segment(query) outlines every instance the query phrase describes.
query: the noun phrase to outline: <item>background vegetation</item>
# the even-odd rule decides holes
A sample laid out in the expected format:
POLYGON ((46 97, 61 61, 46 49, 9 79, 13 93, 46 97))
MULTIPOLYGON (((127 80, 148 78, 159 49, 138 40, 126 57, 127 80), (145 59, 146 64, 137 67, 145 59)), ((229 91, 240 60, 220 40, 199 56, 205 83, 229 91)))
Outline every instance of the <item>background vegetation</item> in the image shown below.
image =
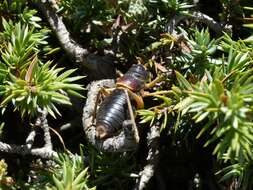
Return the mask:
POLYGON ((72 0, 47 1, 2 0, 0 4, 0 126, 1 130, 0 153, 0 189, 73 189, 142 189, 135 186, 142 174, 141 171, 147 163, 146 159, 149 149, 147 134, 151 126, 159 126, 160 133, 158 150, 160 155, 156 160, 154 174, 145 189, 166 189, 185 190, 202 189, 209 190, 238 189, 249 190, 253 188, 252 170, 253 160, 253 66, 253 3, 249 0, 202 0, 198 1, 182 0, 72 0), (87 92, 86 86, 94 79, 106 78, 101 75, 89 76, 88 68, 72 58, 59 37, 59 32, 52 27, 50 20, 41 7, 43 3, 51 5, 63 21, 72 38, 91 55, 104 56, 108 54, 113 57, 114 62, 113 69, 123 73, 134 63, 141 62, 145 64, 150 74, 150 80, 159 77, 164 77, 156 86, 149 89, 150 94, 144 98, 145 108, 137 111, 136 121, 141 139, 137 150, 123 153, 105 153, 90 145, 85 138, 81 122, 82 112, 87 92), (42 147, 42 153, 38 150, 30 147, 42 147))

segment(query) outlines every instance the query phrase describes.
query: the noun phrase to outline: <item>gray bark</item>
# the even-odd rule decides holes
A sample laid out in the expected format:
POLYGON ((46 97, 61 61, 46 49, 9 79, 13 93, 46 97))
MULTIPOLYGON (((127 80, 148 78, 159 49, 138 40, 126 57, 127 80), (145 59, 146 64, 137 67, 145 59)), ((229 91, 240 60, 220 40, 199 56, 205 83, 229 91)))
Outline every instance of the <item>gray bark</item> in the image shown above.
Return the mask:
POLYGON ((159 143, 160 133, 160 129, 159 125, 153 125, 151 127, 147 137, 148 146, 149 150, 148 149, 147 163, 143 170, 139 173, 139 177, 140 176, 133 190, 143 190, 146 186, 150 180, 154 175, 155 170, 158 163, 159 153, 159 143))
POLYGON ((44 141, 45 143, 43 147, 39 148, 32 148, 36 134, 36 130, 34 129, 33 128, 26 139, 26 144, 22 145, 10 144, 5 143, 0 141, 0 151, 3 152, 16 154, 25 155, 29 155, 37 156, 41 158, 43 158, 52 159, 57 157, 57 152, 53 151, 53 148, 51 140, 51 136, 49 132, 49 128, 46 117, 47 117, 47 112, 40 109, 37 110, 40 114, 37 119, 34 127, 41 127, 44 131, 44 141))
POLYGON ((46 1, 41 0, 40 2, 35 3, 40 9, 46 17, 51 27, 54 31, 62 47, 70 58, 82 69, 90 80, 95 80, 107 78, 115 78, 115 70, 114 65, 116 60, 114 56, 111 51, 107 51, 108 54, 102 56, 91 53, 86 49, 84 48, 72 38, 70 34, 63 21, 61 16, 57 14, 57 7, 54 3, 46 1))

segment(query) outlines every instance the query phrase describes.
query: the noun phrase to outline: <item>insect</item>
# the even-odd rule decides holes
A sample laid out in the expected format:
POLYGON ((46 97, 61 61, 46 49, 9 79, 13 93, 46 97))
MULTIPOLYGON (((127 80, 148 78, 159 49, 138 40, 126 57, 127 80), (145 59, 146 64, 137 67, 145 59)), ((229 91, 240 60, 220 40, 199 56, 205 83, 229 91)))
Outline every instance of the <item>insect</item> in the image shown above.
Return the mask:
POLYGON ((100 139, 104 139, 112 136, 125 126, 130 124, 135 126, 134 115, 133 113, 135 109, 143 108, 144 105, 141 93, 144 88, 146 83, 148 79, 148 73, 143 65, 139 64, 134 64, 125 74, 117 80, 116 84, 116 88, 104 99, 96 113, 96 138, 100 139), (131 118, 131 120, 128 119, 131 118))

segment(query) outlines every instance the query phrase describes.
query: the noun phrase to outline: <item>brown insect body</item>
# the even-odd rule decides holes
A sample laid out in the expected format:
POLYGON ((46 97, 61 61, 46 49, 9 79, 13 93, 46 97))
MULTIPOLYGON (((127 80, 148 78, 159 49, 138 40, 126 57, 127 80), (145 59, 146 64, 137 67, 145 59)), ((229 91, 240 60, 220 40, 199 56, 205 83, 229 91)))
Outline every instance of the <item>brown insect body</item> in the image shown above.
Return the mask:
POLYGON ((97 112, 96 121, 96 137, 101 139, 109 137, 113 135, 123 127, 123 122, 129 119, 129 111, 133 111, 138 108, 143 104, 140 92, 145 86, 145 84, 148 78, 148 74, 143 65, 137 64, 139 65, 133 65, 128 71, 125 75, 118 79, 116 85, 116 89, 112 91, 112 93, 104 99, 99 108, 97 112), (132 110, 128 110, 127 100, 126 93, 126 89, 129 94, 130 100, 132 104, 132 110))

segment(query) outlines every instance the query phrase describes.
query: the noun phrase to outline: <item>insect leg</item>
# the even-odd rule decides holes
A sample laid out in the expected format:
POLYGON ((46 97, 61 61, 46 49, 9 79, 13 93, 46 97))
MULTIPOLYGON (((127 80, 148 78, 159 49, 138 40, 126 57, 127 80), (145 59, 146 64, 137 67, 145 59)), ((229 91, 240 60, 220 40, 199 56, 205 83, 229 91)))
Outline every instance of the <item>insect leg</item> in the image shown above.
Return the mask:
POLYGON ((164 90, 162 91, 153 92, 143 91, 142 93, 142 97, 148 97, 152 96, 161 95, 172 94, 172 90, 166 90, 168 91, 164 90))
POLYGON ((93 110, 91 123, 93 125, 95 125, 95 120, 97 112, 98 102, 101 96, 101 91, 100 89, 97 95, 94 107, 94 112, 93 110))
POLYGON ((136 94, 131 91, 128 91, 128 92, 133 99, 135 100, 136 104, 136 108, 139 109, 143 109, 144 105, 144 104, 143 100, 141 96, 136 94))
POLYGON ((165 75, 162 74, 161 76, 157 76, 154 80, 146 84, 145 85, 145 89, 151 88, 155 86, 157 83, 162 81, 163 79, 164 81, 165 75))
POLYGON ((109 96, 107 95, 111 94, 111 92, 116 88, 103 88, 105 87, 101 88, 100 93, 104 95, 102 96, 109 96))
POLYGON ((135 139, 138 144, 140 138, 139 137, 138 131, 135 121, 135 119, 132 106, 130 100, 128 93, 128 92, 125 88, 124 92, 125 91, 127 101, 129 113, 130 115, 130 119, 132 126, 132 127, 134 134, 135 139))

